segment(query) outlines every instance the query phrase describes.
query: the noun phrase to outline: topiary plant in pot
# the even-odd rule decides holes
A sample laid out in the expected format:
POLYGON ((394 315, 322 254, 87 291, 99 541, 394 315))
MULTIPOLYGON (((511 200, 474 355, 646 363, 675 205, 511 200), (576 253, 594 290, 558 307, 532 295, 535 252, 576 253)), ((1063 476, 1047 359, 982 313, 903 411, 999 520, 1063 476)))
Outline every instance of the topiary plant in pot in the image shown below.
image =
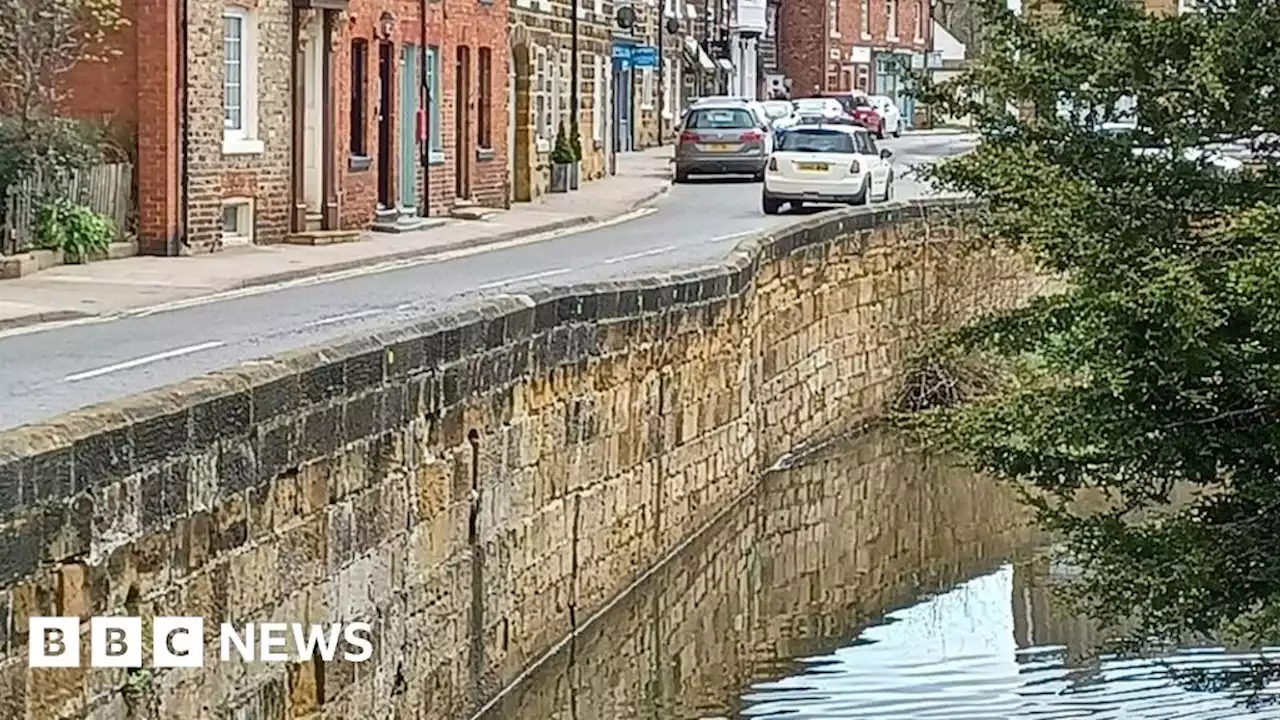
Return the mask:
POLYGON ((562 123, 557 133, 554 149, 551 154, 551 173, 550 192, 557 193, 563 193, 569 190, 571 168, 575 162, 571 144, 562 123))

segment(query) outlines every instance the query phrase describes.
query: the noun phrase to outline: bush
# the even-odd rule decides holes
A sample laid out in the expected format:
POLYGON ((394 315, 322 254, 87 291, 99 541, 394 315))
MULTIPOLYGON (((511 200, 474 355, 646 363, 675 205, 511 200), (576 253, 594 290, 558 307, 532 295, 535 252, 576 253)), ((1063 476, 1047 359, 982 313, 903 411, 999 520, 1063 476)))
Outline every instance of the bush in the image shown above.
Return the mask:
POLYGON ((553 151, 551 155, 551 162, 557 164, 572 164, 576 159, 573 149, 562 122, 558 130, 553 151))
POLYGON ((96 255, 105 253, 115 236, 114 224, 111 219, 63 197, 43 203, 39 208, 35 232, 37 242, 43 249, 62 250, 66 263, 81 263, 96 255))

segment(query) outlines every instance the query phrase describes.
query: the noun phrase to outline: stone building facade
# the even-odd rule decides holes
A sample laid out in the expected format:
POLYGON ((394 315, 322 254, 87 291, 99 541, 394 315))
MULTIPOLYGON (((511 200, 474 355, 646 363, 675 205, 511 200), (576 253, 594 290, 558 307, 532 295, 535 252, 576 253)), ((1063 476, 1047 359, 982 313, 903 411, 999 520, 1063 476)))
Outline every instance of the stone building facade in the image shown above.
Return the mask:
POLYGON ((686 86, 686 37, 697 41, 696 31, 691 24, 690 9, 697 16, 697 7, 687 0, 639 0, 625 5, 634 11, 636 20, 631 27, 614 27, 612 39, 614 84, 621 96, 615 103, 613 111, 618 147, 622 151, 637 150, 675 142, 682 111, 693 89, 686 86), (646 53, 660 54, 661 62, 647 64, 642 61, 646 53), (672 33, 668 24, 676 29, 672 33))
MULTIPOLYGON (((573 3, 568 0, 513 0, 510 5, 508 102, 510 107, 506 138, 512 150, 509 164, 511 201, 529 201, 546 193, 550 182, 551 155, 560 127, 570 134, 573 123, 573 3)), ((588 181, 606 176, 611 136, 609 105, 612 96, 609 33, 615 9, 613 0, 577 0, 578 64, 577 119, 582 150, 581 181, 588 181)))

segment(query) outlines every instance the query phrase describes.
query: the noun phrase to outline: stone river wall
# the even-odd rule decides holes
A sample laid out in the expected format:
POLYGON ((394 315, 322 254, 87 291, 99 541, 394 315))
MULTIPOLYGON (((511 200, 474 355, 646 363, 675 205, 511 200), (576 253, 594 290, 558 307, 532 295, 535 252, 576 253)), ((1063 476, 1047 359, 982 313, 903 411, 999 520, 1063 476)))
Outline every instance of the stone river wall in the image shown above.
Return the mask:
POLYGON ((969 243, 968 211, 955 203, 932 201, 824 214, 743 244, 721 265, 685 273, 506 297, 378 335, 264 360, 0 435, 0 718, 466 718, 752 487, 776 460, 814 440, 835 436, 877 414, 894 394, 905 357, 933 330, 991 307, 1018 302, 1042 287, 1023 262, 969 243), (203 615, 210 661, 196 669, 28 669, 26 628, 30 615, 203 615), (274 621, 317 622, 368 620, 375 625, 375 653, 368 663, 304 660, 281 664, 218 662, 217 623, 274 621))

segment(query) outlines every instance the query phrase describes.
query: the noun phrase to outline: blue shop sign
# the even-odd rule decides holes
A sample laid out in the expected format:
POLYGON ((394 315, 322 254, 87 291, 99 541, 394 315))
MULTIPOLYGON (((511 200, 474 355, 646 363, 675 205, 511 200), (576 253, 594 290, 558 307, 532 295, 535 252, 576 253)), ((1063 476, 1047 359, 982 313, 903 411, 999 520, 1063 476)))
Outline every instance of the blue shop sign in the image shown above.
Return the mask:
POLYGON ((619 60, 626 61, 631 59, 633 46, 627 45, 614 44, 612 47, 612 56, 614 60, 619 60))
POLYGON ((631 49, 631 61, 635 67, 656 67, 658 58, 657 49, 651 46, 637 46, 631 49))

